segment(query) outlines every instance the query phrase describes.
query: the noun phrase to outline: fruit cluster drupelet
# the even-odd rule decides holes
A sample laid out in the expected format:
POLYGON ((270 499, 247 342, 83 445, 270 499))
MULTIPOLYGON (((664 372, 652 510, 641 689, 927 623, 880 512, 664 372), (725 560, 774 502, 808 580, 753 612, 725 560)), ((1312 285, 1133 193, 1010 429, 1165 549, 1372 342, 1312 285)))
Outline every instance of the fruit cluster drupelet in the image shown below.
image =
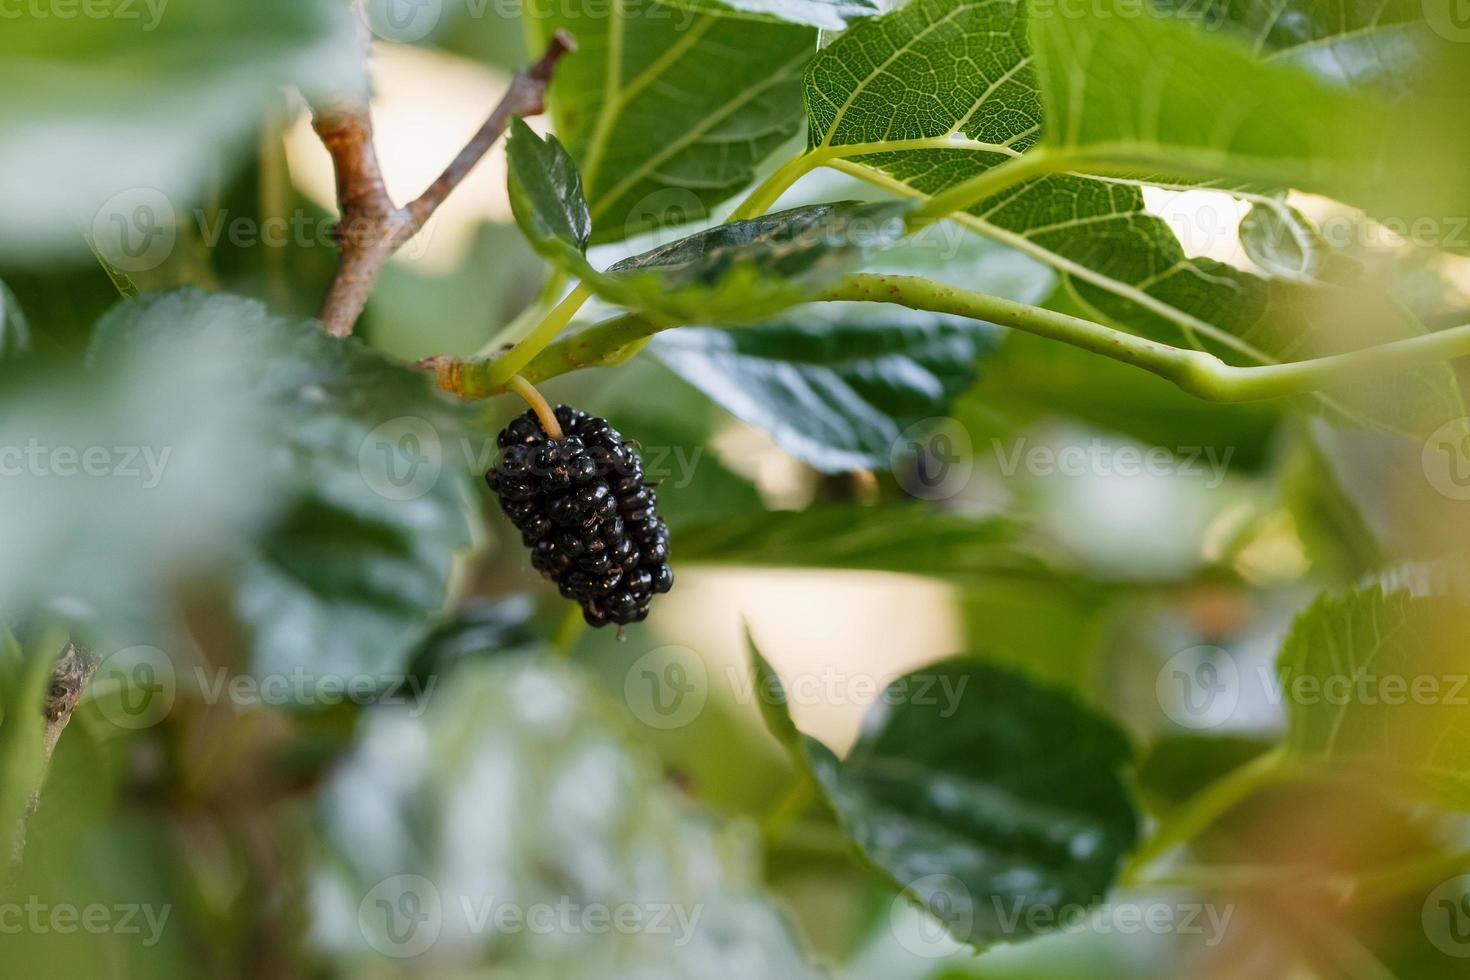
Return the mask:
POLYGON ((674 576, 669 564, 669 529, 656 513, 657 492, 645 482, 641 455, 605 420, 560 404, 554 412, 565 438, 553 441, 531 409, 511 421, 499 435, 500 460, 485 476, 506 515, 521 533, 535 567, 554 581, 563 596, 580 603, 586 621, 593 626, 639 622, 646 618, 653 595, 670 591, 674 576))

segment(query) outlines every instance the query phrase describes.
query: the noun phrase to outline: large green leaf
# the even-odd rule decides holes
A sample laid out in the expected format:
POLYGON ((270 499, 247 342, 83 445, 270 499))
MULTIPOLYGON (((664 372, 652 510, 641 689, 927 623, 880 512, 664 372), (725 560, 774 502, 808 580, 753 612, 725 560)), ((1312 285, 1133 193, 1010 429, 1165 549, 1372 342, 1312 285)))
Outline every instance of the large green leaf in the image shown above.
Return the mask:
POLYGON ((1364 182, 1381 178, 1378 135, 1366 122, 1386 117, 1387 106, 1373 94, 1331 86, 1299 67, 1266 64, 1233 37, 1209 36, 1188 19, 1134 7, 1123 17, 1111 0, 1105 0, 1095 16, 1069 17, 1038 15, 1031 17, 1031 34, 1047 121, 1044 145, 1136 173, 1172 172, 1182 176, 1210 176, 1297 187, 1352 199, 1360 197, 1364 182))
MULTIPOLYGON (((842 759, 811 737, 800 737, 798 750, 843 829, 867 860, 937 917, 956 939, 977 946, 996 941, 1018 941, 1058 927, 1057 913, 1065 906, 1091 907, 1103 899, 1138 834, 1138 819, 1125 781, 1132 751, 1122 730, 1063 693, 978 659, 959 657, 922 668, 891 683, 868 714, 858 741, 842 759)), ((779 698, 770 700, 776 726, 790 742, 789 720, 780 722, 779 698)))
POLYGON ((604 271, 596 270, 585 257, 586 204, 575 165, 555 137, 542 139, 517 120, 508 148, 510 196, 514 214, 533 247, 608 301, 681 321, 740 322, 761 319, 794 304, 812 299, 873 254, 903 239, 905 202, 849 203, 813 205, 720 225, 623 260, 604 271))
POLYGON ((315 323, 283 321, 252 301, 185 290, 124 303, 99 323, 89 357, 95 365, 142 355, 180 343, 182 338, 236 352, 235 377, 246 388, 254 416, 273 446, 248 462, 275 489, 273 516, 261 535, 238 556, 237 612, 252 630, 253 668, 263 675, 306 669, 313 676, 371 676, 399 672, 426 614, 443 603, 454 551, 469 543, 465 514, 470 483, 459 450, 467 413, 434 392, 423 374, 384 359, 356 342, 331 339, 315 323))
MULTIPOLYGON (((1145 209, 1141 182, 1060 174, 1034 179, 953 216, 957 222, 1055 267, 1091 314, 1157 340, 1208 351, 1241 365, 1276 363, 1422 333, 1423 328, 1385 297, 1368 291, 1262 278, 1209 259, 1188 257, 1170 227, 1145 209)), ((1025 10, 1014 0, 916 0, 893 13, 859 23, 819 53, 804 78, 813 152, 843 170, 899 193, 920 198, 938 194, 1019 156, 1042 136, 1044 116, 1025 35, 1025 10)), ((1373 426, 1423 433, 1463 411, 1449 372, 1440 368, 1325 398, 1335 412, 1373 426)))
POLYGON ((1000 518, 979 519, 937 512, 924 504, 881 506, 816 506, 803 511, 773 512, 679 529, 678 546, 680 562, 761 567, 840 568, 901 572, 962 581, 1038 578, 1052 579, 1056 573, 1028 547, 1016 525, 1000 518))
MULTIPOLYGON (((1470 198, 1442 168, 1464 151, 1463 111, 1470 106, 1452 74, 1414 85, 1407 113, 1374 88, 1345 86, 1290 62, 1269 63, 1232 33, 1200 31, 1192 19, 1107 0, 1091 16, 1055 16, 1045 10, 1032 15, 1030 32, 1048 121, 1044 143, 1084 169, 1249 181, 1322 193, 1411 221, 1426 217, 1441 238, 1452 237, 1443 215, 1459 213, 1470 198)), ((1351 29, 1339 23, 1316 39, 1329 42, 1351 29)), ((1256 47, 1273 42, 1273 35, 1262 24, 1256 47)), ((1284 42, 1300 55, 1305 48, 1288 35, 1284 42)), ((1444 56, 1463 64, 1462 53, 1451 50, 1444 56)))
POLYGON ((0 89, 27 97, 8 99, 0 114, 0 190, 8 210, 0 238, 0 255, 29 262, 64 249, 85 255, 86 241, 77 228, 95 237, 102 253, 157 265, 174 242, 174 225, 218 176, 221 163, 254 133, 261 115, 287 85, 300 85, 312 95, 356 80, 358 49, 346 6, 327 0, 267 0, 246 6, 229 0, 170 0, 166 3, 102 0, 68 16, 35 4, 14 9, 0 34, 0 89))
POLYGON ((362 726, 359 745, 320 797, 328 853, 313 869, 317 944, 344 965, 411 956, 416 968, 434 976, 480 970, 486 976, 560 978, 700 977, 727 980, 757 977, 815 978, 782 915, 761 889, 752 839, 738 828, 721 828, 664 782, 652 762, 624 748, 614 712, 585 681, 563 668, 523 657, 464 665, 430 702, 426 714, 374 711, 362 726), (538 918, 557 909, 561 918, 538 918))
POLYGON ((947 412, 951 400, 975 381, 980 356, 994 347, 996 331, 985 324, 958 318, 856 304, 832 304, 788 314, 788 320, 737 329, 689 328, 666 332, 651 347, 663 362, 738 417, 769 432, 780 447, 818 468, 833 472, 862 468, 887 469, 894 463, 901 434, 910 425, 947 412))
POLYGON ((1298 762, 1383 780, 1409 794, 1457 810, 1470 809, 1470 721, 1466 650, 1470 648, 1470 608, 1459 598, 1384 591, 1375 585, 1338 596, 1324 596, 1298 617, 1278 657, 1278 675, 1288 712, 1286 750, 1298 762))
MULTIPOLYGON (((711 207, 749 185, 759 162, 797 133, 802 119, 798 73, 815 48, 815 31, 807 27, 715 16, 646 0, 612 0, 611 5, 535 1, 526 10, 534 47, 539 47, 559 28, 576 36, 580 51, 560 64, 549 95, 554 126, 582 170, 597 242, 617 241, 662 226, 683 224, 708 215, 711 207)), ((807 10, 828 5, 808 0, 807 10)))
POLYGON ((1167 0, 1156 5, 1196 18, 1208 29, 1221 25, 1243 37, 1264 61, 1295 64, 1324 79, 1349 84, 1374 83, 1394 92, 1403 91, 1413 70, 1425 52, 1429 38, 1422 0, 1287 0, 1283 3, 1265 4, 1250 0, 1167 0))
POLYGON ((671 5, 701 12, 718 13, 728 16, 802 24, 830 30, 842 30, 849 22, 880 13, 882 9, 872 0, 669 0, 671 5))

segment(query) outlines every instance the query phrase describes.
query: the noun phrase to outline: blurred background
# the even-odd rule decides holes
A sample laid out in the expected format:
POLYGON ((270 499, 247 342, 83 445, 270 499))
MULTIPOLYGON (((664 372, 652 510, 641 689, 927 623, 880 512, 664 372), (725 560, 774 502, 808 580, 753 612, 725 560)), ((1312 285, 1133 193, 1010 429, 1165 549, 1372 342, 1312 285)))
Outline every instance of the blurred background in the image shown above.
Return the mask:
MULTIPOLYGON (((797 726, 841 752, 889 680, 947 655, 972 651, 1067 691, 1123 723, 1141 758, 1136 791, 1157 816, 1280 738, 1285 716, 1272 665, 1293 619, 1317 594, 1393 566, 1426 591, 1463 572, 1422 559, 1460 552, 1470 534, 1463 496, 1426 480, 1419 444, 1335 427, 1286 405, 1211 406, 1133 369, 1036 338, 992 330, 976 377, 946 410, 893 433, 889 471, 820 472, 791 451, 792 437, 721 408, 671 343, 617 367, 554 378, 544 394, 609 419, 641 446, 673 533, 678 585, 626 639, 588 629, 529 567, 523 547, 480 483, 499 427, 525 407, 506 396, 467 409, 406 407, 385 429, 335 430, 318 414, 263 418, 242 388, 240 365, 256 354, 249 330, 203 343, 123 344, 131 323, 94 326, 120 300, 119 270, 140 293, 188 285, 249 298, 294 321, 313 316, 336 262, 332 170, 299 92, 254 74, 263 50, 276 70, 332 78, 353 27, 327 4, 171 2, 156 26, 117 48, 117 24, 42 16, 0 30, 0 76, 17 104, 0 110, 0 428, 6 446, 106 446, 117 464, 137 444, 136 479, 63 481, 25 473, 0 485, 0 601, 17 630, 38 607, 73 622, 105 660, 56 751, 25 854, 0 903, 0 971, 10 976, 183 977, 730 977, 832 975, 860 978, 1470 976, 1423 919, 1426 890, 1341 906, 1287 879, 1127 888, 1056 935, 976 954, 951 941, 843 847, 819 807, 786 804, 793 768, 763 726, 748 664, 747 633, 786 681, 797 726), (555 910, 567 894, 658 919, 669 928, 486 927, 496 908, 555 910), (433 489, 396 496, 364 448, 380 443, 434 466, 433 489), (279 437, 293 426, 339 451, 330 464, 292 458, 279 437), (1223 694, 1201 709, 1196 682, 1223 694), (423 594, 437 613, 410 615, 423 594)), ((511 221, 499 146, 382 273, 357 332, 364 344, 396 361, 480 352, 540 296, 547 272, 511 221)), ((374 122, 388 190, 404 202, 436 176, 531 57, 515 4, 429 2, 401 21, 376 11, 369 68, 374 122)), ((1299 779, 1254 794, 1203 835, 1197 849, 1219 865, 1309 866, 1330 878, 1470 847, 1462 819, 1361 788, 1299 779)), ((1291 202, 1326 228, 1348 229, 1342 251, 1431 322, 1470 308, 1470 261, 1426 249, 1331 202, 1297 194, 1291 202)), ((1057 309, 1076 305, 1046 266, 944 223, 881 263, 1057 309)), ((1256 270, 1238 241, 1247 206, 1216 191, 1149 189, 1145 202, 1193 254, 1256 270)), ((782 204, 878 196, 846 177, 817 172, 787 192, 782 204)), ((292 388, 303 405, 352 381, 346 370, 292 388)), ((593 251, 598 266, 652 245, 649 237, 593 251)))

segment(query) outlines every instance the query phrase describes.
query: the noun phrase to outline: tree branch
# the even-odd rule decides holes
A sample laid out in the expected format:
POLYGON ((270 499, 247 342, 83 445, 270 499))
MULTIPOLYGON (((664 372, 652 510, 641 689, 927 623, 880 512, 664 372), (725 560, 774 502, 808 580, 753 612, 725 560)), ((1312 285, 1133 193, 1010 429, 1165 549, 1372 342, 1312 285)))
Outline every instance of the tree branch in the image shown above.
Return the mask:
POLYGON ((560 57, 576 49, 571 36, 559 30, 536 63, 515 75, 507 92, 479 130, 440 175, 420 196, 403 208, 394 204, 386 188, 376 150, 369 108, 365 101, 353 100, 313 108, 313 125, 332 159, 341 218, 337 227, 339 264, 318 316, 328 332, 337 337, 349 336, 367 301, 375 279, 388 259, 423 226, 502 134, 512 117, 540 114, 545 109, 545 93, 560 57))

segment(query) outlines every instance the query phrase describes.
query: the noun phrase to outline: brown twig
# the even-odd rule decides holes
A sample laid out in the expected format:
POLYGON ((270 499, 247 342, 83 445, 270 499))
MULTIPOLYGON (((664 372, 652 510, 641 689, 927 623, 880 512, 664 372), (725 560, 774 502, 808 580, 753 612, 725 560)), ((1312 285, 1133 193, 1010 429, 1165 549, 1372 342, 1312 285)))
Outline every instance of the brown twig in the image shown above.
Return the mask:
POLYGON ((337 269, 318 316, 329 333, 340 338, 350 335, 378 274, 389 258, 419 230, 503 133, 512 117, 540 114, 545 109, 545 93, 559 58, 576 49, 571 36, 558 30, 537 62, 514 76, 509 89, 479 130, 440 175, 420 196, 404 207, 396 206, 387 191, 376 152, 369 109, 364 101, 345 102, 314 109, 313 125, 333 160, 341 219, 336 229, 340 255, 337 269))

